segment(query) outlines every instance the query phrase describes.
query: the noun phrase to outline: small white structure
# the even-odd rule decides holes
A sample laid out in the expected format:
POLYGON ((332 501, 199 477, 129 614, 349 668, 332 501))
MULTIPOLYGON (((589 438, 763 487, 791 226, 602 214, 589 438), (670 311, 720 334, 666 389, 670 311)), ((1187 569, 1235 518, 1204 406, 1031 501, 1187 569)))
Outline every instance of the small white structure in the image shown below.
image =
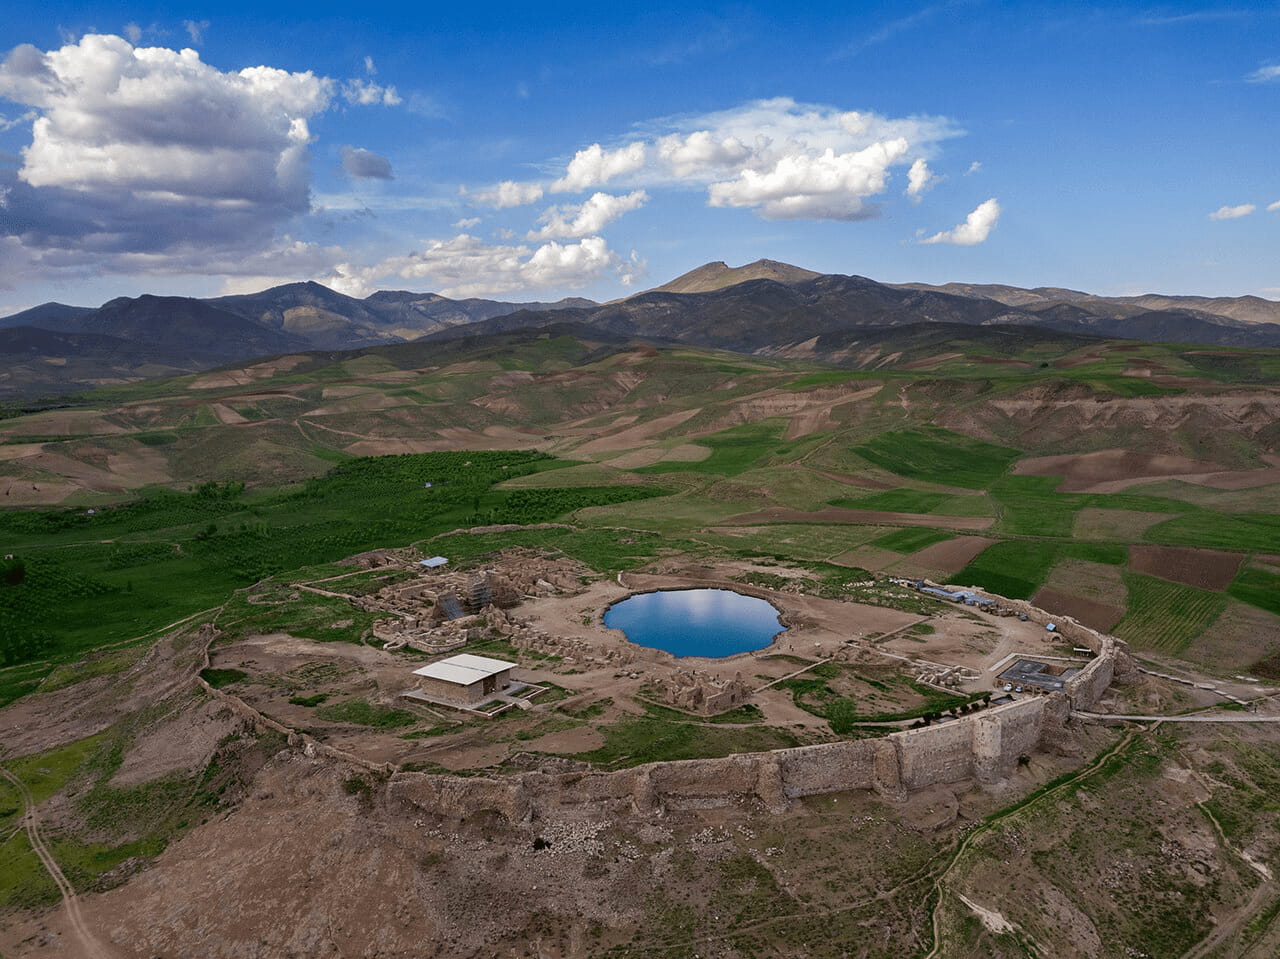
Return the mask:
POLYGON ((420 566, 431 569, 442 567, 448 564, 448 558, 441 556, 436 556, 419 561, 420 566))
POLYGON ((464 653, 421 667, 413 672, 420 680, 417 692, 425 699, 470 707, 482 703, 485 699, 509 690, 513 685, 511 671, 517 664, 487 657, 464 653))

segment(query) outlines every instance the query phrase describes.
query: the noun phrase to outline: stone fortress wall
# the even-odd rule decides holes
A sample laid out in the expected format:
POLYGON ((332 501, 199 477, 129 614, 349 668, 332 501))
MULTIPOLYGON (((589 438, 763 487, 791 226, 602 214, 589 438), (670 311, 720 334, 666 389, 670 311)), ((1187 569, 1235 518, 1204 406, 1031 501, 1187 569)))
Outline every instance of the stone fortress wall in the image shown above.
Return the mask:
POLYGON ((1105 692, 1114 676, 1132 669, 1126 643, 1083 626, 1069 617, 1056 617, 1025 602, 1000 599, 1038 624, 1052 624, 1065 639, 1094 651, 1094 658, 1068 682, 1065 692, 1027 698, 938 725, 896 732, 882 738, 832 743, 710 759, 655 763, 619 771, 531 772, 502 777, 462 777, 424 773, 396 773, 387 784, 388 796, 433 815, 458 820, 488 809, 512 823, 544 819, 604 819, 757 803, 771 809, 783 809, 792 799, 856 789, 871 789, 892 800, 902 799, 915 790, 970 779, 992 784, 1010 776, 1018 762, 1061 728, 1072 710, 1089 709, 1105 692))
POLYGON ((1117 676, 1126 677, 1134 672, 1136 667, 1128 653, 1128 645, 1121 640, 1088 627, 1069 616, 1059 616, 1051 614, 1022 600, 1008 600, 985 591, 978 587, 960 587, 946 586, 947 589, 969 589, 988 597, 1028 617, 1029 621, 1045 626, 1052 624, 1058 634, 1075 645, 1092 650, 1094 656, 1078 673, 1067 681, 1065 694, 1072 710, 1086 710, 1098 701, 1117 676))

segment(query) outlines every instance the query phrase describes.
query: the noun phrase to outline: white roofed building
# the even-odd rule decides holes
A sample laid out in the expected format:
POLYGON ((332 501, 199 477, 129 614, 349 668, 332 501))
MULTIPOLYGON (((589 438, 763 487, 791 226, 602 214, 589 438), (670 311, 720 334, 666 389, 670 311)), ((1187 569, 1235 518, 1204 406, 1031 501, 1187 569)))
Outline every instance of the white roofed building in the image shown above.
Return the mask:
POLYGON ((419 668, 413 672, 419 679, 418 692, 426 699, 470 707, 483 703, 487 699, 508 690, 513 684, 511 672, 517 664, 487 657, 463 653, 419 668))

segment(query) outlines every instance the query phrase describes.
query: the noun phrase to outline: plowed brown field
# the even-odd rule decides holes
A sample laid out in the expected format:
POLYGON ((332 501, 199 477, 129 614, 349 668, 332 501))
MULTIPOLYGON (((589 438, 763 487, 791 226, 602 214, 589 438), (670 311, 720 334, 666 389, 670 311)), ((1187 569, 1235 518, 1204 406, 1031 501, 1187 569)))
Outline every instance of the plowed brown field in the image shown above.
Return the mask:
POLYGON ((1033 604, 1049 612, 1074 618, 1082 624, 1107 633, 1124 615, 1123 609, 1046 587, 1041 589, 1032 599, 1033 604))
POLYGON ((1243 554, 1212 550, 1144 545, 1130 546, 1130 566, 1134 571, 1203 589, 1219 591, 1225 589, 1234 578, 1243 559, 1243 554))

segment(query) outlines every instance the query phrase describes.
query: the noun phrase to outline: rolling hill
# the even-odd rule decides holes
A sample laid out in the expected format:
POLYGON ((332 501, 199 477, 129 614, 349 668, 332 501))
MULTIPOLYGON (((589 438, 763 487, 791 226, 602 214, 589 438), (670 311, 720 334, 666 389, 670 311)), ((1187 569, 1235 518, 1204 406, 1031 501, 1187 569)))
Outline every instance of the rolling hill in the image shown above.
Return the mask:
POLYGON ((106 335, 112 340, 45 338, 46 353, 32 352, 32 333, 25 340, 26 365, 14 366, 0 382, 0 396, 21 399, 175 372, 196 372, 231 363, 283 354, 356 349, 422 340, 429 341, 570 324, 601 334, 757 354, 822 360, 857 367, 912 362, 901 344, 962 338, 966 348, 1008 355, 1011 345, 1048 337, 1110 338, 1252 348, 1280 346, 1280 305, 1256 297, 1224 298, 1146 296, 1109 299, 1066 289, 960 284, 884 284, 858 275, 820 274, 769 259, 736 267, 720 262, 705 264, 660 287, 603 305, 584 299, 516 303, 479 299, 454 300, 431 293, 381 291, 359 300, 314 282, 286 284, 256 293, 205 299, 147 296, 115 299, 94 310, 49 303, 0 320, 0 330, 21 327, 60 333, 106 335))

